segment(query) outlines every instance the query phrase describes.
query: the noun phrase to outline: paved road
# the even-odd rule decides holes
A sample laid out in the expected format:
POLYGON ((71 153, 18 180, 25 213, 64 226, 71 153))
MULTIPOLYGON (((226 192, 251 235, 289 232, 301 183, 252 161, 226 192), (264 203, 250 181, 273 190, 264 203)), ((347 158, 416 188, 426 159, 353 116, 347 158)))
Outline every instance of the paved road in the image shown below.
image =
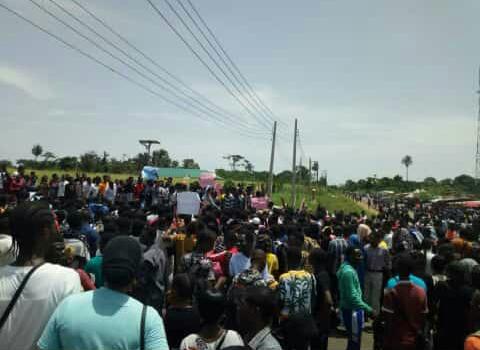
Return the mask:
MULTIPOLYGON (((332 335, 329 339, 329 345, 328 349, 331 350, 344 350, 346 349, 347 341, 345 337, 338 335, 332 335)), ((362 345, 361 350, 373 350, 373 338, 372 334, 371 334, 364 332, 362 338, 362 345)))

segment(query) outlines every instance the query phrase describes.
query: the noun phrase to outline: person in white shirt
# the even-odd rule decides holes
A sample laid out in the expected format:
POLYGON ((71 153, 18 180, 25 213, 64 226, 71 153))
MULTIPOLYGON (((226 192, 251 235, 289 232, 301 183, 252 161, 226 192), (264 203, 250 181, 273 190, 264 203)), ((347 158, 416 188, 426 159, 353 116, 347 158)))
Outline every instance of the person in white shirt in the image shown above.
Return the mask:
POLYGON ((220 292, 207 290, 199 296, 198 305, 198 309, 202 323, 202 327, 198 333, 190 334, 181 341, 180 350, 202 349, 203 350, 219 350, 234 346, 243 346, 244 343, 241 337, 236 331, 224 329, 219 325, 225 310, 226 302, 225 296, 220 292))
POLYGON ((67 184, 68 186, 69 182, 62 176, 61 180, 59 181, 58 186, 57 197, 60 198, 64 198, 65 196, 65 189, 67 184))
POLYGON ((82 196, 85 200, 89 198, 90 190, 91 186, 91 182, 90 178, 87 178, 87 179, 83 181, 82 186, 82 196))
POLYGON ((35 202, 25 202, 14 209, 10 216, 11 233, 14 247, 18 252, 17 260, 12 264, 0 267, 0 349, 31 350, 36 349, 36 344, 49 318, 57 306, 65 297, 82 291, 79 275, 75 270, 49 263, 45 263, 45 257, 50 254, 58 237, 53 214, 45 202, 39 201, 35 202), (29 278, 10 312, 6 312, 16 292, 29 273, 29 278), (1 320, 6 320, 2 324, 1 320))

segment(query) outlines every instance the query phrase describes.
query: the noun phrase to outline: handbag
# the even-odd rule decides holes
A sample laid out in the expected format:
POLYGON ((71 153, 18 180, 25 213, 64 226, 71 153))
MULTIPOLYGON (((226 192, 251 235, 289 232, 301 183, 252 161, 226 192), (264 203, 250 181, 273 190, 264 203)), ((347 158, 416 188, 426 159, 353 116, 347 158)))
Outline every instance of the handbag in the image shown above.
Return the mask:
POLYGON ((145 350, 145 327, 146 317, 147 305, 143 305, 142 313, 141 318, 140 337, 140 350, 145 350))

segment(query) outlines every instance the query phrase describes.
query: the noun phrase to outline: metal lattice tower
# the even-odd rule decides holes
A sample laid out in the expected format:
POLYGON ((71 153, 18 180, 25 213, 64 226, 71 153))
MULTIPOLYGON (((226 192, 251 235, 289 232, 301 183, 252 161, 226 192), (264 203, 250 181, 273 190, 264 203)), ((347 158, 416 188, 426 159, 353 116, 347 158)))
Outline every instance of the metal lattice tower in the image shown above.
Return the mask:
POLYGON ((475 177, 478 182, 480 179, 480 68, 479 70, 479 90, 476 92, 479 94, 478 107, 477 128, 477 142, 476 146, 475 165, 475 177))

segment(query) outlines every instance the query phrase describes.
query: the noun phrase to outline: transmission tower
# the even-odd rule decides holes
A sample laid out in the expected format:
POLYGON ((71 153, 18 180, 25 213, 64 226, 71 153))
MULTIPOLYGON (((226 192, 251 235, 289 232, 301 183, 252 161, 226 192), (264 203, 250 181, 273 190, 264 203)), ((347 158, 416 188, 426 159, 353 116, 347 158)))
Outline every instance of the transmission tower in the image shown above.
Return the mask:
MULTIPOLYGON (((478 108, 477 127, 477 142, 476 146, 475 165, 475 177, 478 182, 480 179, 480 89, 476 92, 479 94, 479 98, 478 102, 479 104, 478 108)), ((480 86, 480 68, 479 70, 479 88, 480 86)))

